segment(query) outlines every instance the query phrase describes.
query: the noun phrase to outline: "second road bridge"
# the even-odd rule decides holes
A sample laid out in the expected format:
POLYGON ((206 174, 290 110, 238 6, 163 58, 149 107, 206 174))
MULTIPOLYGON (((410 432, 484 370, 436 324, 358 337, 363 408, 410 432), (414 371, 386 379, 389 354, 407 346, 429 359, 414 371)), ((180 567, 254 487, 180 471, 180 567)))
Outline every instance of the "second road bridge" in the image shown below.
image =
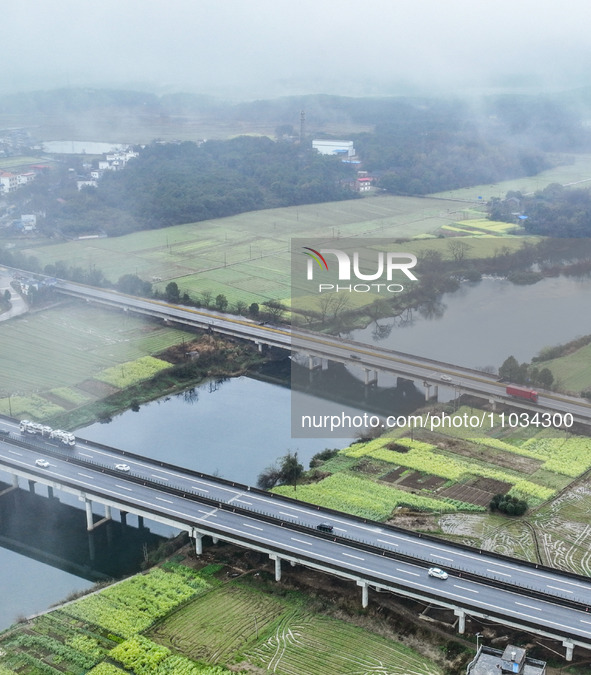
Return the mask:
POLYGON ((591 425, 591 405, 582 399, 549 392, 539 396, 537 403, 506 396, 506 385, 485 373, 423 357, 401 353, 376 345, 372 346, 332 336, 318 334, 297 329, 264 325, 243 318, 210 311, 179 306, 160 301, 145 299, 65 281, 58 280, 55 285, 56 289, 65 294, 110 306, 187 325, 200 327, 211 331, 252 341, 260 346, 265 345, 296 351, 314 357, 355 365, 369 372, 376 371, 394 374, 440 386, 449 386, 458 390, 486 397, 493 401, 510 401, 514 405, 533 411, 544 410, 553 413, 571 413, 575 422, 591 425))

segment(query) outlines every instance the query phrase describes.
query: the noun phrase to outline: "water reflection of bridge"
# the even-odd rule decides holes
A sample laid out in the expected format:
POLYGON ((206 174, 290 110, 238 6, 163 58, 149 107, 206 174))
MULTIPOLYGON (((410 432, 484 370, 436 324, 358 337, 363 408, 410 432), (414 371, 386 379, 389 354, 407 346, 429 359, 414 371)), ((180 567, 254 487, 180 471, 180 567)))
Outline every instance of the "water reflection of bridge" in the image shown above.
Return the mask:
MULTIPOLYGON (((49 499, 41 494, 35 494, 22 489, 8 491, 0 497, 0 546, 20 554, 91 581, 120 577, 137 571, 147 551, 156 547, 163 541, 162 537, 154 534, 146 527, 133 527, 113 520, 91 532, 87 532, 85 512, 81 509, 64 503, 55 498, 49 499)), ((5 484, 0 484, 0 492, 9 487, 5 484)))

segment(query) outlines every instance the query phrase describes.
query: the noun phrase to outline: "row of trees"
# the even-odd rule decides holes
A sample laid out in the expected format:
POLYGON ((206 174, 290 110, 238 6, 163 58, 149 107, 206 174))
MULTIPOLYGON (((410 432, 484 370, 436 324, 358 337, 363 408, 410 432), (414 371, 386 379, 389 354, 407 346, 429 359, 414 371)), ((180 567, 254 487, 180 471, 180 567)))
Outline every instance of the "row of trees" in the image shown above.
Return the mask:
POLYGON ((519 363, 514 356, 509 356, 500 367, 498 373, 501 378, 514 383, 535 386, 539 386, 545 389, 550 389, 554 383, 554 376, 548 367, 539 368, 527 363, 519 363))
POLYGON ((225 141, 209 141, 200 145, 193 142, 170 144, 154 143, 141 150, 139 157, 129 162, 122 171, 104 173, 96 188, 86 187, 79 191, 67 174, 56 172, 14 194, 14 199, 29 200, 32 209, 46 212, 45 227, 67 236, 75 236, 100 231, 110 236, 116 236, 140 229, 157 228, 224 217, 247 211, 353 198, 357 196, 344 183, 354 175, 354 170, 338 158, 320 155, 309 146, 275 142, 266 137, 244 136, 225 141))
POLYGON ((504 199, 494 198, 489 203, 489 219, 510 221, 515 219, 515 213, 523 214, 526 218, 522 219, 521 223, 528 232, 532 234, 555 237, 574 238, 591 237, 591 193, 587 189, 566 188, 559 184, 554 183, 531 195, 525 195, 517 191, 508 192, 504 199))

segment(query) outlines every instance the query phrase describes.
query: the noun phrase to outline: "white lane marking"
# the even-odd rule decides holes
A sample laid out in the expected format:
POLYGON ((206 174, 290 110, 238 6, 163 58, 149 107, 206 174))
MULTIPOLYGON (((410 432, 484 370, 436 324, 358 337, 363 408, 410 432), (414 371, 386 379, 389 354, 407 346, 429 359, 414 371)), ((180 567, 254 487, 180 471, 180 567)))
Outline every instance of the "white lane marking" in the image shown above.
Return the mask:
POLYGON ((472 592, 477 594, 480 592, 474 589, 471 589, 458 585, 454 584, 454 587, 470 592, 472 592))
POLYGON ((400 569, 401 568, 396 568, 397 571, 415 576, 420 576, 420 574, 406 570, 400 569))
POLYGON ((208 492, 210 491, 203 488, 195 486, 192 487, 193 490, 198 490, 206 493, 210 493, 208 492))
POLYGON ((78 475, 89 479, 92 480, 94 480, 95 479, 91 476, 78 472, 78 475))
POLYGON ((175 503, 171 500, 170 500, 160 497, 156 496, 155 499, 163 502, 172 503, 170 504, 175 503))
POLYGON ((279 511, 279 514, 284 516, 293 518, 298 519, 299 519, 299 516, 294 514, 290 514, 279 511))
POLYGON ((440 559, 448 561, 453 562, 453 559, 451 558, 445 557, 438 554, 430 553, 430 556, 439 558, 440 559))
POLYGON ((15 455, 22 456, 23 456, 22 453, 17 452, 13 450, 9 449, 8 452, 15 455))
POLYGON ((294 538, 296 537, 291 537, 291 540, 295 541, 299 543, 305 544, 311 546, 313 546, 313 542, 308 542, 300 539, 294 538))
POLYGON ((512 575, 501 572, 497 570, 492 570, 487 568, 486 571, 493 573, 491 574, 496 574, 508 577, 511 577, 512 575))
POLYGON ((591 621, 587 621, 582 619, 580 619, 580 622, 587 624, 591 624, 591 621))
POLYGON ((81 452, 77 453, 82 456, 89 457, 89 458, 93 458, 93 455, 81 452))
POLYGON ((133 491, 133 489, 128 487, 117 484, 116 485, 115 483, 116 487, 130 491, 133 491))
POLYGON ((154 474, 151 474, 151 476, 167 482, 169 481, 169 479, 163 476, 158 475, 154 474))
POLYGON ((344 552, 340 553, 344 556, 357 559, 360 560, 365 560, 365 558, 355 555, 344 552))
POLYGON ((555 590, 558 590, 565 593, 569 593, 571 594, 574 592, 571 590, 569 590, 554 586, 548 584, 547 587, 547 588, 551 588, 555 590))
POLYGON ((245 523, 242 523, 243 526, 258 530, 263 531, 263 528, 245 523))
POLYGON ((237 499, 234 501, 239 502, 248 505, 252 505, 252 503, 241 499, 237 499))
POLYGON ((347 532, 347 530, 343 528, 337 527, 335 527, 332 529, 343 532, 347 532))
POLYGON ((540 608, 523 603, 516 601, 515 600, 515 604, 518 605, 539 611, 543 611, 542 608, 540 608))
POLYGON ((400 545, 394 542, 390 542, 385 540, 377 539, 378 542, 386 544, 390 546, 398 547, 400 545))

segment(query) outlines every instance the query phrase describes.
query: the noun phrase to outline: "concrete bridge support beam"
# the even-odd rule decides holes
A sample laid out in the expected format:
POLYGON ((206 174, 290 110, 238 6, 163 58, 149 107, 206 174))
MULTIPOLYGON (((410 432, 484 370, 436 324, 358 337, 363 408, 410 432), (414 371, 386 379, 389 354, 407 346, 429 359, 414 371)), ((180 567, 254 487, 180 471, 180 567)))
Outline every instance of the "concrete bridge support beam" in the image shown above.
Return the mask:
POLYGON ((31 480, 28 480, 29 490, 32 494, 35 494, 35 481, 31 480))
POLYGON ((112 519, 112 515, 111 508, 109 505, 105 505, 105 519, 112 519))
POLYGON ((357 585, 361 587, 362 591, 362 608, 364 609, 368 607, 369 595, 368 596, 369 585, 365 582, 361 581, 357 581, 357 585))
POLYGON ((458 617, 458 634, 464 634, 465 630, 465 624, 466 614, 464 610, 458 609, 454 609, 454 615, 458 617))
POLYGON ((92 501, 88 499, 85 499, 86 518, 87 524, 87 531, 92 531, 94 526, 93 519, 92 505, 92 501))
POLYGON ((219 538, 214 536, 213 535, 212 540, 213 544, 216 545, 218 544, 219 540, 219 538))
POLYGON ((497 402, 495 399, 489 399, 489 403, 493 412, 496 412, 497 402))
POLYGON ((196 534, 195 532, 195 546, 196 554, 198 555, 202 555, 203 553, 203 535, 197 532, 196 534))
POLYGON ((436 401, 438 400, 438 391, 439 385, 435 384, 434 387, 433 395, 432 399, 436 401))
POLYGON ((569 640, 565 640, 562 644, 566 649, 566 661, 572 661, 573 659, 574 644, 570 641, 569 640))
POLYGON ((50 486, 47 487, 48 498, 51 499, 54 497, 53 488, 50 486))
POLYGON ((120 521, 123 526, 127 525, 127 512, 122 510, 120 510, 120 521))
POLYGON ((19 486, 19 479, 17 475, 13 475, 12 478, 12 487, 14 488, 18 488, 19 486))
POLYGON ((138 514, 138 528, 144 528, 144 520, 143 516, 139 516, 138 514))
POLYGON ((272 554, 274 555, 270 555, 270 559, 274 561, 275 563, 275 581, 279 582, 281 579, 282 570, 281 569, 281 559, 278 555, 272 554))

